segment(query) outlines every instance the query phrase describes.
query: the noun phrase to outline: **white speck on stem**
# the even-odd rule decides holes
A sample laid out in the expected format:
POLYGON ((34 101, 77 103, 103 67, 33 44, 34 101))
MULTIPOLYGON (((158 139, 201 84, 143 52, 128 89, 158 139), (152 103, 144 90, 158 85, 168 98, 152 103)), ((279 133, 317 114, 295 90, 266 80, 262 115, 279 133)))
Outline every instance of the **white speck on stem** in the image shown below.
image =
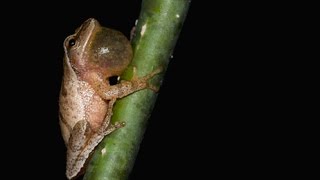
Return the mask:
POLYGON ((136 19, 135 23, 135 27, 138 23, 138 19, 136 19))
POLYGON ((176 18, 179 18, 181 16, 178 14, 176 14, 176 18))
POLYGON ((143 36, 146 30, 147 26, 147 24, 144 24, 141 29, 141 36, 143 36))
POLYGON ((111 51, 107 48, 109 47, 102 47, 101 49, 100 47, 98 54, 100 55, 105 54, 110 52, 111 51))
POLYGON ((101 150, 101 154, 104 155, 106 152, 106 148, 104 148, 101 150))

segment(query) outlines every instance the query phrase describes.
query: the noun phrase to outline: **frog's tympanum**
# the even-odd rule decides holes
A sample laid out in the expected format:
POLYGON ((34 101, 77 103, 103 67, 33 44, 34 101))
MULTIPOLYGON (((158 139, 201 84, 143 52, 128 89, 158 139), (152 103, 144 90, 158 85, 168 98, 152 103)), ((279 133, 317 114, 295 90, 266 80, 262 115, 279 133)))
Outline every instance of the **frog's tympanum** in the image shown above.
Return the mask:
POLYGON ((87 20, 76 30, 74 34, 67 37, 64 42, 64 74, 61 88, 59 104, 60 108, 60 124, 63 138, 65 142, 67 149, 66 175, 69 180, 75 177, 84 169, 86 161, 97 145, 101 142, 104 137, 120 127, 124 126, 124 123, 119 123, 111 124, 110 121, 114 104, 117 99, 128 95, 136 91, 153 87, 148 84, 148 80, 160 71, 156 70, 143 77, 138 77, 134 75, 130 81, 122 81, 115 83, 111 83, 110 79, 114 77, 119 77, 128 66, 130 64, 133 54, 132 48, 129 41, 123 34, 118 31, 100 26, 97 20, 92 18, 87 20))

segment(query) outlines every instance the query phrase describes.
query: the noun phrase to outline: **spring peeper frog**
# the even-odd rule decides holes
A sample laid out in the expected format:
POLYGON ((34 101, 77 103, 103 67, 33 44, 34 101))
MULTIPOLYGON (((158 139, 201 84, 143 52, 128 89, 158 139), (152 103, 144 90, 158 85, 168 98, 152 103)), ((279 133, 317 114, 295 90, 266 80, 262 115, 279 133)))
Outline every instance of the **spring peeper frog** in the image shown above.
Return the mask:
POLYGON ((130 81, 121 81, 114 85, 110 85, 109 78, 116 76, 119 77, 130 63, 133 55, 132 48, 129 41, 123 34, 118 31, 100 26, 97 20, 91 18, 86 21, 76 30, 75 34, 68 36, 64 42, 64 74, 60 94, 59 107, 60 105, 60 125, 63 138, 67 147, 67 160, 66 175, 69 180, 76 177, 83 168, 86 161, 95 148, 102 140, 107 135, 125 124, 120 123, 112 124, 110 122, 113 106, 117 99, 128 95, 136 91, 148 88, 153 89, 148 83, 149 79, 162 70, 156 70, 145 76, 140 78, 134 75, 130 81))

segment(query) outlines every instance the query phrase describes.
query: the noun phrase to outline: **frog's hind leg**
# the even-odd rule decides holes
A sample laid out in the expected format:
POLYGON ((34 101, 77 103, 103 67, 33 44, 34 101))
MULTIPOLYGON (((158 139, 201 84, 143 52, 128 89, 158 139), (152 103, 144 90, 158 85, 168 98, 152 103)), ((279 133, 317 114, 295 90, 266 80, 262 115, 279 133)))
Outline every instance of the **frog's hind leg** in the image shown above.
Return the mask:
POLYGON ((91 133, 91 128, 88 122, 84 120, 80 120, 82 121, 77 122, 72 130, 68 143, 68 146, 71 151, 75 152, 81 150, 84 145, 86 141, 86 136, 91 133))
POLYGON ((78 122, 77 122, 74 127, 72 131, 68 142, 67 155, 67 164, 66 162, 67 167, 66 174, 69 179, 73 177, 78 174, 89 154, 86 150, 88 149, 88 147, 86 143, 88 141, 88 137, 91 133, 91 128, 89 124, 86 120, 82 120, 78 122))

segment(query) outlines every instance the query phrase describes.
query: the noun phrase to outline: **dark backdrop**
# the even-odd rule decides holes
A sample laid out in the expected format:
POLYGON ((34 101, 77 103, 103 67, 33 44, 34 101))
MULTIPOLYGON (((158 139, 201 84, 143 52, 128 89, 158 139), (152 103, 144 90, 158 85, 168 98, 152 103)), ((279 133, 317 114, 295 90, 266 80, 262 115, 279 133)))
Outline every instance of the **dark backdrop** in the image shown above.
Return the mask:
MULTIPOLYGON (((200 179, 214 179, 220 175, 224 176, 247 177, 253 176, 253 172, 263 175, 270 174, 269 167, 260 168, 264 162, 272 162, 274 151, 281 143, 276 146, 265 146, 274 140, 266 140, 278 132, 278 128, 271 131, 268 127, 281 127, 275 122, 269 121, 279 118, 273 113, 283 111, 282 101, 275 103, 274 95, 282 84, 275 76, 281 64, 277 60, 285 57, 274 54, 286 48, 273 35, 280 30, 281 23, 274 28, 268 25, 270 18, 276 22, 277 18, 272 19, 269 9, 264 12, 263 6, 257 6, 253 9, 243 3, 209 4, 200 5, 199 1, 194 0, 191 6, 171 60, 152 114, 134 167, 130 176, 130 180, 143 179, 169 179, 173 177, 200 179), (271 86, 267 85, 277 83, 271 86)), ((71 34, 85 20, 90 17, 98 19, 102 25, 119 30, 128 36, 139 14, 141 1, 137 0, 125 0, 117 1, 105 0, 104 3, 88 2, 70 4, 44 1, 36 3, 26 2, 0 6, 7 11, 1 11, 1 38, 2 42, 1 73, 2 116, 1 123, 3 177, 13 177, 7 179, 19 179, 18 175, 26 179, 65 179, 65 148, 60 132, 58 121, 58 98, 62 74, 63 42, 65 37, 71 34)))
MULTIPOLYGON (((5 47, 4 52, 7 56, 2 60, 6 63, 2 65, 3 81, 3 100, 6 116, 1 120, 9 124, 3 127, 4 149, 8 150, 8 160, 4 173, 14 177, 21 174, 26 179, 65 179, 65 147, 60 132, 58 121, 58 98, 62 74, 63 42, 65 37, 73 33, 76 28, 87 18, 94 17, 104 26, 117 29, 129 37, 130 31, 139 15, 141 1, 137 0, 123 1, 106 1, 102 4, 92 3, 67 5, 62 3, 50 2, 41 2, 33 4, 20 4, 21 9, 14 8, 3 16, 2 28, 5 47)), ((193 76, 197 76, 189 65, 200 60, 190 58, 193 51, 192 39, 196 34, 191 33, 192 23, 191 19, 187 19, 174 53, 166 75, 156 104, 152 115, 133 170, 130 179, 151 179, 155 176, 163 178, 184 172, 176 168, 188 160, 180 152, 187 151, 192 145, 188 143, 192 138, 192 131, 194 121, 182 118, 178 113, 187 113, 192 114, 192 105, 182 105, 189 102, 188 98, 198 98, 199 95, 191 94, 188 89, 194 84, 193 76)))

